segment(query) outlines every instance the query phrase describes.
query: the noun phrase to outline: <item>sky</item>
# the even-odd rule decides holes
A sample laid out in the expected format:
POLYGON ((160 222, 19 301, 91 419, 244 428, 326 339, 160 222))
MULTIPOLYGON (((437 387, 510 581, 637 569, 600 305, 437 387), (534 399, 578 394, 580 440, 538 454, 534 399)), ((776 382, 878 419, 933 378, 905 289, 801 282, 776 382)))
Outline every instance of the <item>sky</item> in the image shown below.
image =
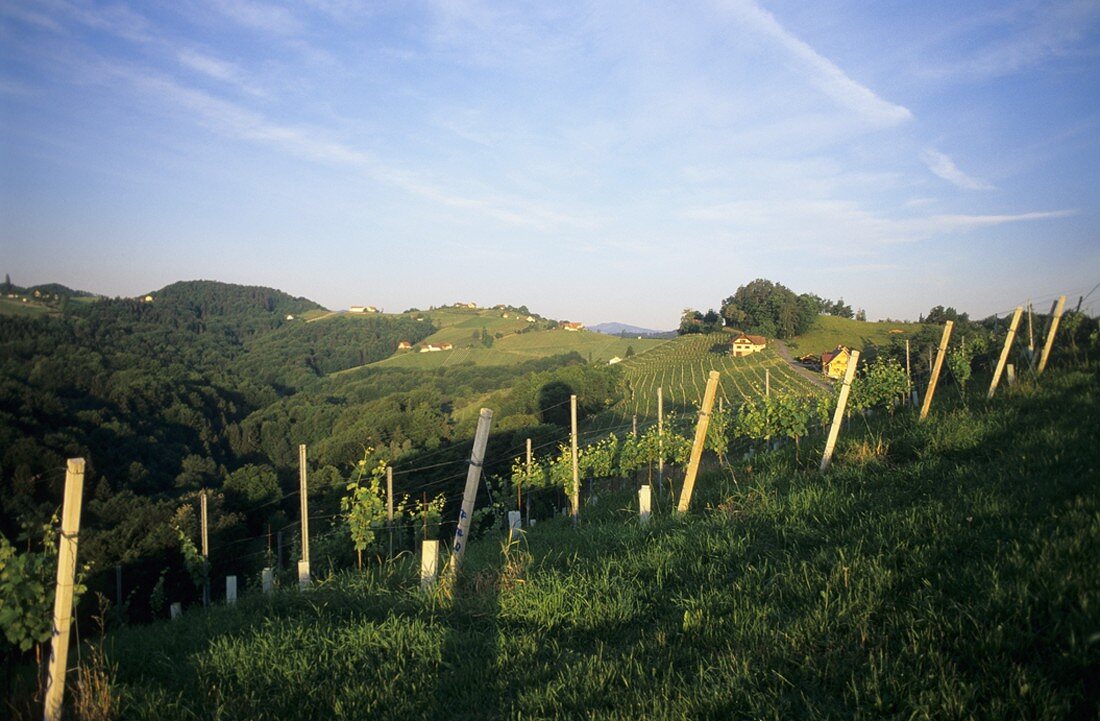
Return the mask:
MULTIPOLYGON (((869 318, 914 319, 939 304, 984 317, 1032 299, 1038 308, 1064 292, 1071 307, 1100 281, 1100 5, 1096 0, 989 2, 873 0, 735 0, 658 2, 403 2, 192 0, 96 3, 79 0, 0 0, 0 269, 21 285, 55 282, 112 296, 136 296, 176 281, 200 278, 275 287, 335 309, 372 304, 390 311, 467 301, 521 305, 551 317, 588 322, 619 321, 656 329, 676 327, 683 308, 715 309, 740 286, 761 277, 865 309, 869 318)), ((1100 290, 1083 307, 1100 312, 1100 290)))

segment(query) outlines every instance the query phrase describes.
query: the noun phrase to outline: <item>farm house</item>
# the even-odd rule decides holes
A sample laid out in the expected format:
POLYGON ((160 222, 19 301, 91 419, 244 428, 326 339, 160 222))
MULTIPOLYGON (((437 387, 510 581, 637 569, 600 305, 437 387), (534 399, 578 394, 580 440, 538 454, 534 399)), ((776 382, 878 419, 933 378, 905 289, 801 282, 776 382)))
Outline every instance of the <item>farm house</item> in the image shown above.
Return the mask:
POLYGON ((731 343, 731 354, 735 357, 740 357, 749 355, 762 350, 766 347, 766 340, 763 336, 749 335, 742 333, 734 338, 731 343))

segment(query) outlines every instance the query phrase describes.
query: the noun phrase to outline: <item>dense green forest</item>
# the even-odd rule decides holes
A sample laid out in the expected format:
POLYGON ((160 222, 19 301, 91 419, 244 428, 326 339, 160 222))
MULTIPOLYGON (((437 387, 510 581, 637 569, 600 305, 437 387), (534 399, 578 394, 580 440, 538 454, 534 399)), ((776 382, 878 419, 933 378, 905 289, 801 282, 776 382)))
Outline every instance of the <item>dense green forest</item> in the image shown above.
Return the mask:
POLYGON ((589 366, 575 353, 504 367, 457 366, 428 371, 368 367, 393 353, 399 341, 418 342, 438 329, 415 315, 353 317, 337 314, 307 323, 300 314, 323 310, 317 303, 272 289, 196 281, 174 284, 139 299, 89 299, 74 304, 61 301, 77 294, 62 288, 50 314, 31 317, 0 314, 0 480, 5 491, 0 500, 0 533, 25 550, 40 546, 41 527, 56 513, 66 458, 81 456, 88 460, 80 555, 89 570, 86 580, 92 590, 112 590, 115 565, 123 565, 128 589, 136 589, 128 615, 139 620, 151 614, 149 597, 159 580, 174 597, 191 598, 196 590, 187 575, 182 537, 194 533, 197 492, 210 491, 212 556, 225 567, 249 573, 265 561, 249 552, 268 528, 287 528, 288 547, 295 532, 289 518, 296 518, 297 445, 308 444, 317 513, 334 517, 343 488, 361 459, 389 461, 398 471, 428 465, 421 473, 398 475, 401 493, 454 493, 460 482, 454 471, 467 455, 478 403, 495 407, 493 456, 503 458, 528 436, 546 442, 563 437, 560 393, 582 395, 582 415, 598 413, 621 395, 615 369, 589 366), (552 404, 543 389, 560 389, 552 404))

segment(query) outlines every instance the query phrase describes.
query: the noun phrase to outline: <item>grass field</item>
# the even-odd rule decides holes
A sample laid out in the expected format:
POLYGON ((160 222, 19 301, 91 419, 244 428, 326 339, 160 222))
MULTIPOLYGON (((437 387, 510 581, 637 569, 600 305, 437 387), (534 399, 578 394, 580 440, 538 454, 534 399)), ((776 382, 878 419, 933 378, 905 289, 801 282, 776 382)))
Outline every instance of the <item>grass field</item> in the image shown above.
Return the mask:
MULTIPOLYGON (((639 339, 627 339, 584 331, 577 332, 555 329, 512 334, 495 340, 491 348, 478 345, 471 348, 457 347, 451 351, 420 353, 415 351, 399 353, 374 365, 384 367, 403 367, 421 369, 433 369, 471 361, 478 365, 507 365, 576 351, 587 361, 594 363, 605 363, 614 357, 624 357, 630 347, 638 354, 656 347, 667 341, 639 339)), ((461 333, 469 340, 468 327, 450 326, 431 336, 425 343, 432 342, 448 333, 461 333)))
POLYGON ((817 320, 813 328, 805 334, 785 341, 794 356, 809 354, 819 355, 842 344, 852 349, 862 350, 870 344, 885 345, 895 336, 903 339, 917 332, 924 326, 916 323, 892 322, 865 322, 831 316, 821 315, 817 320), (904 333, 891 333, 892 330, 900 330, 904 333))
POLYGON ((53 314, 56 314, 58 311, 45 305, 31 301, 25 302, 16 299, 0 298, 0 314, 27 317, 36 317, 53 314))
POLYGON ((789 719, 793 718, 1036 719, 1096 718, 1100 694, 1100 563, 1100 499, 1095 470, 1100 462, 1100 376, 1094 368, 1047 373, 1041 387, 1027 381, 989 403, 937 407, 929 421, 919 424, 909 412, 846 427, 830 474, 822 476, 804 445, 801 464, 789 449, 761 455, 729 472, 703 474, 691 514, 671 515, 662 496, 649 526, 636 523, 633 491, 601 490, 598 504, 585 506, 579 528, 561 520, 543 520, 506 554, 495 537, 471 541, 456 601, 422 595, 416 590, 415 559, 407 557, 365 573, 333 577, 311 592, 245 596, 237 607, 189 610, 180 621, 123 629, 107 637, 112 692, 123 719, 552 719, 789 719))
POLYGON ((709 372, 716 369, 721 375, 718 395, 731 405, 738 405, 744 397, 764 395, 767 378, 773 391, 782 391, 808 395, 821 392, 821 388, 809 381, 775 353, 771 348, 745 357, 735 358, 729 355, 729 333, 717 333, 706 335, 687 335, 666 341, 622 363, 632 393, 624 402, 623 416, 636 414, 642 418, 657 417, 656 391, 661 386, 666 409, 690 413, 702 398, 709 372))

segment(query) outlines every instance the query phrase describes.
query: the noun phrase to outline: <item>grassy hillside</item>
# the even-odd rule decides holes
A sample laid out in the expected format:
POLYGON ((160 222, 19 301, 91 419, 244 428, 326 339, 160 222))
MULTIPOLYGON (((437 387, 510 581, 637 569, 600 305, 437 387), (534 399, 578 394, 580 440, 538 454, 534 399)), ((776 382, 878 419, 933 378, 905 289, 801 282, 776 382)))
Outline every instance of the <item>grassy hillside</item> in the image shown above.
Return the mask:
POLYGON ((1093 472, 1100 460, 1095 430, 1100 422, 1098 367, 1047 374, 1041 387, 1026 383, 994 400, 951 408, 939 403, 930 421, 918 424, 908 411, 882 423, 852 423, 842 435, 833 471, 822 477, 813 461, 798 463, 790 451, 763 455, 736 468, 737 482, 719 471, 703 474, 691 514, 671 516, 664 496, 650 525, 636 523, 633 490, 601 489, 599 503, 585 507, 581 527, 544 519, 516 546, 504 549, 496 537, 472 541, 455 601, 416 591, 415 558, 326 581, 312 592, 245 597, 238 607, 188 611, 183 620, 115 631, 105 642, 124 719, 497 718, 681 719, 686 718, 1095 718, 1100 697, 1095 670, 1100 666, 1100 495, 1093 472))
POLYGON ((903 339, 920 331, 924 326, 918 323, 884 322, 866 322, 831 316, 821 315, 809 332, 785 342, 795 356, 810 354, 819 355, 841 344, 853 349, 861 350, 871 344, 880 345, 888 344, 891 338, 897 337, 903 339), (899 329, 904 333, 890 333, 899 329))
POLYGON ((29 301, 25 302, 19 299, 0 298, 0 315, 6 315, 28 317, 35 317, 57 313, 57 310, 41 303, 29 301))
POLYGON ((632 392, 625 402, 625 415, 637 414, 641 417, 655 417, 657 412, 656 390, 661 386, 666 410, 691 411, 702 398, 709 372, 716 369, 721 375, 719 396, 735 406, 744 398, 765 393, 766 373, 770 376, 770 386, 773 391, 785 391, 801 394, 813 394, 821 391, 820 387, 807 379, 769 348, 749 356, 737 358, 729 356, 729 333, 716 333, 706 335, 692 334, 679 337, 648 348, 645 352, 624 361, 622 365, 632 392))
MULTIPOLYGON (((420 353, 415 350, 398 354, 374 365, 381 367, 399 367, 421 369, 432 369, 470 362, 479 365, 507 365, 574 352, 579 353, 587 362, 604 363, 617 356, 623 358, 631 347, 636 354, 655 347, 666 341, 652 340, 626 339, 583 331, 576 332, 557 329, 515 333, 494 340, 491 347, 471 343, 471 327, 481 328, 463 323, 446 328, 425 339, 424 343, 438 342, 449 337, 460 338, 453 351, 420 353)), ((436 322, 436 316, 429 314, 431 321, 436 322)))

